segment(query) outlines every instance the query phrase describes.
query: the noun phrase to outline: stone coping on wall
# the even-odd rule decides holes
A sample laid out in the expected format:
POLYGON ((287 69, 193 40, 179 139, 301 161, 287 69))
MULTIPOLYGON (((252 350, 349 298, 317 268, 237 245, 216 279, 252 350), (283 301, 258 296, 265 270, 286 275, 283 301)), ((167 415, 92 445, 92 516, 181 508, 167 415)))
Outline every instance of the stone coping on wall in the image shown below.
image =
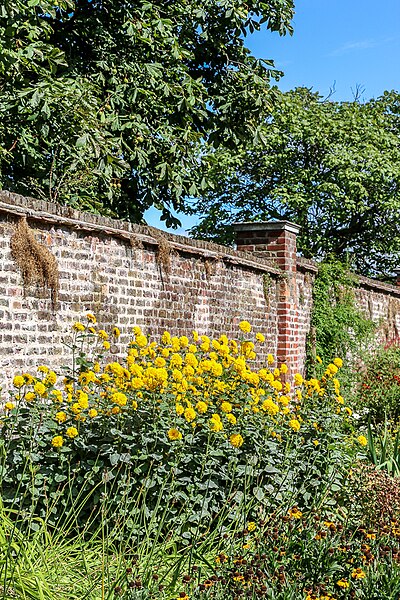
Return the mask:
POLYGON ((274 263, 273 258, 269 261, 264 258, 256 257, 251 253, 237 250, 208 241, 198 240, 160 230, 144 225, 138 225, 125 221, 81 211, 54 203, 27 197, 0 189, 0 212, 17 216, 25 216, 29 219, 52 225, 68 227, 74 230, 78 230, 116 237, 131 243, 138 241, 149 245, 158 246, 160 236, 170 243, 171 248, 179 252, 199 255, 206 259, 217 260, 248 267, 257 270, 279 276, 283 272, 274 263))

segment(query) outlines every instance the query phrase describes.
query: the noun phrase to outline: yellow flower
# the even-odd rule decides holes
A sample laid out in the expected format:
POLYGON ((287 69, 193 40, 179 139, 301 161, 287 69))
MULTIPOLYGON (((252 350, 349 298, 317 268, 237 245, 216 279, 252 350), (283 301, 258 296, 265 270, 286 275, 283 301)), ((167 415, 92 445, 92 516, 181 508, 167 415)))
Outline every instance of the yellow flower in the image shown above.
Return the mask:
POLYGON ((115 415, 119 414, 121 411, 120 407, 118 406, 113 406, 112 410, 111 408, 111 413, 115 415))
POLYGON ((296 419, 291 419, 288 424, 295 432, 299 431, 301 426, 299 421, 296 419))
POLYGON ((294 376, 294 380, 295 386, 301 386, 303 383, 303 378, 301 374, 300 373, 296 373, 294 376))
POLYGON ((357 437, 357 440, 360 444, 361 445, 365 447, 368 443, 367 438, 363 435, 361 435, 357 437))
POLYGON ((86 316, 87 320, 94 324, 98 323, 96 318, 93 314, 89 313, 86 316))
POLYGON ((5 404, 5 407, 3 407, 7 410, 11 410, 15 408, 15 404, 13 402, 9 401, 5 404))
POLYGON ((49 371, 45 379, 44 378, 44 383, 49 385, 53 385, 55 384, 57 380, 57 376, 55 372, 53 371, 49 371))
POLYGON ((208 405, 203 401, 199 401, 196 405, 196 407, 197 411, 201 414, 203 414, 207 411, 208 407, 208 405))
POLYGON ((108 339, 108 335, 105 330, 99 330, 98 333, 99 338, 103 340, 107 340, 108 339))
POLYGON ((239 434, 232 434, 229 439, 231 445, 237 448, 241 447, 243 445, 244 441, 243 437, 239 434))
POLYGON ((268 354, 267 356, 267 360, 268 364, 273 364, 275 359, 274 358, 272 354, 268 354))
POLYGON ((84 392, 82 390, 78 390, 77 394, 78 400, 78 404, 81 409, 87 409, 89 404, 89 402, 88 395, 84 392))
POLYGON ((146 347, 148 342, 147 337, 141 334, 136 336, 136 344, 141 348, 142 348, 146 347))
POLYGON ((257 333, 256 336, 255 335, 257 341, 261 343, 265 342, 265 336, 261 333, 257 333))
POLYGON ((52 439, 52 443, 53 447, 57 448, 61 448, 63 444, 63 440, 64 441, 62 436, 56 436, 52 439))
POLYGON ((213 414, 212 418, 210 420, 210 427, 211 431, 216 432, 222 431, 223 429, 223 425, 220 418, 218 414, 213 414))
POLYGON ((251 324, 247 321, 242 321, 239 323, 239 327, 242 332, 246 333, 250 333, 252 328, 251 324))
POLYGON ((341 368, 343 366, 343 362, 342 359, 337 357, 333 361, 334 365, 338 367, 339 368, 341 368))
POLYGON ((92 409, 89 410, 88 414, 90 418, 94 418, 98 415, 98 411, 97 410, 92 408, 92 409))
POLYGON ((352 412, 351 408, 347 407, 344 407, 344 409, 349 416, 353 415, 352 414, 352 412))
POLYGON ((235 425, 237 421, 236 417, 231 413, 228 413, 226 416, 226 417, 228 421, 231 425, 235 425))
POLYGON ((172 428, 167 432, 168 438, 172 441, 178 440, 182 439, 182 433, 178 430, 176 428, 172 428))
POLYGON ((27 392, 25 396, 25 400, 28 402, 30 402, 35 399, 36 396, 35 395, 33 392, 27 392))
POLYGON ((366 575, 364 571, 360 568, 355 568, 352 572, 351 576, 355 579, 362 579, 366 577, 366 575))
POLYGON ((302 513, 298 508, 297 506, 296 506, 288 510, 288 516, 293 519, 301 519, 302 517, 302 513))
POLYGON ((321 360, 320 356, 317 355, 316 357, 316 361, 320 364, 322 364, 322 358, 321 360))
POLYGON ((74 427, 70 427, 66 429, 66 434, 69 438, 73 439, 78 436, 78 430, 74 427))
POLYGON ((273 401, 271 397, 269 397, 265 400, 264 400, 261 406, 262 410, 269 413, 270 415, 274 415, 278 413, 279 411, 279 406, 275 403, 273 401))
POLYGON ((282 364, 280 367, 280 373, 285 374, 288 372, 288 368, 286 364, 282 364))
POLYGON ((192 422, 196 417, 196 413, 194 409, 190 407, 184 411, 184 416, 187 422, 192 422))
POLYGON ((85 330, 85 326, 81 323, 79 322, 75 322, 72 327, 75 331, 81 332, 85 330))
POLYGON ((43 396, 46 392, 46 388, 44 384, 40 382, 37 382, 34 386, 34 390, 39 396, 43 396))
POLYGON ((108 341, 104 341, 102 345, 104 346, 102 347, 106 350, 109 350, 111 346, 109 342, 108 341))
POLYGON ((343 404, 344 404, 344 400, 342 396, 340 395, 338 395, 336 399, 338 403, 343 404))
POLYGON ((176 412, 179 416, 183 414, 185 409, 184 408, 181 404, 177 403, 176 404, 176 412))
POLYGON ((63 423, 66 421, 67 417, 66 413, 62 411, 60 411, 56 413, 55 418, 59 423, 63 423))
POLYGON ((16 375, 13 380, 13 384, 16 388, 20 388, 25 384, 25 380, 23 376, 19 375, 16 375))
POLYGON ((122 406, 126 406, 127 402, 127 396, 121 392, 116 392, 111 395, 111 400, 113 403, 118 405, 122 407, 122 406))
POLYGON ((232 412, 232 404, 229 402, 226 401, 221 404, 221 409, 224 413, 228 413, 232 412))
POLYGON ((119 338, 121 334, 121 333, 118 327, 115 326, 112 331, 112 335, 117 338, 119 338))
POLYGON ((346 580, 343 578, 336 582, 338 586, 344 589, 346 589, 350 587, 350 583, 346 580))
POLYGON ((256 529, 256 525, 255 522, 248 522, 247 525, 247 530, 250 532, 254 531, 256 529))
POLYGON ((133 410, 137 410, 138 406, 138 404, 136 400, 132 400, 131 405, 133 409, 133 410))

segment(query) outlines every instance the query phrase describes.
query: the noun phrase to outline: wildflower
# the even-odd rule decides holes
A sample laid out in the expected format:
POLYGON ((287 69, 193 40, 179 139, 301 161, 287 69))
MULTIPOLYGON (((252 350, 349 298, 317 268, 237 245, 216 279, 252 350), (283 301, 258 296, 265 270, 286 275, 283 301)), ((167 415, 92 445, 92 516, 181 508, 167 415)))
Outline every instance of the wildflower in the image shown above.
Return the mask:
POLYGON ((98 323, 96 318, 92 313, 88 313, 86 316, 87 320, 94 324, 98 323))
POLYGON ((214 432, 218 432, 223 430, 223 425, 221 421, 220 416, 217 414, 213 414, 212 418, 210 420, 210 429, 214 432))
POLYGON ((338 586, 344 589, 346 589, 350 587, 350 583, 347 580, 343 578, 336 582, 338 586))
POLYGON ((98 333, 99 338, 103 340, 104 341, 108 339, 108 335, 105 330, 99 330, 98 333))
POLYGON ((294 507, 290 509, 289 508, 288 514, 289 518, 296 519, 301 519, 302 517, 302 513, 298 508, 297 506, 294 507))
POLYGON ((165 345, 169 345, 171 342, 171 336, 169 332, 165 331, 162 336, 161 339, 162 343, 165 345))
POLYGON ((109 350, 111 346, 109 342, 108 341, 104 341, 103 343, 103 347, 105 350, 109 350))
POLYGON ((111 413, 115 415, 119 414, 121 411, 121 410, 119 406, 115 406, 111 409, 111 413))
POLYGON ((280 373, 285 374, 288 372, 288 368, 286 364, 282 364, 280 367, 280 373))
POLYGON ((364 571, 360 568, 357 568, 352 571, 351 577, 355 579, 362 579, 366 577, 366 575, 364 571))
POLYGON ((264 400, 261 406, 262 410, 269 413, 269 414, 273 416, 279 412, 279 406, 275 403, 273 401, 271 397, 269 397, 265 400, 264 400))
POLYGON ((267 357, 267 361, 269 365, 274 363, 274 358, 272 354, 268 354, 267 357))
POLYGON ((175 428, 170 428, 167 434, 169 439, 172 441, 178 440, 182 439, 182 433, 178 430, 175 428))
POLYGON ((4 408, 7 410, 11 410, 15 408, 15 404, 13 402, 9 401, 5 404, 4 408))
POLYGON ((69 438, 73 439, 78 436, 78 430, 74 427, 70 427, 66 429, 66 434, 69 438))
POLYGON ((333 361, 334 365, 339 368, 341 368, 343 366, 343 362, 341 358, 336 357, 333 361))
POLYGON ((242 321, 239 323, 239 327, 242 332, 246 333, 250 333, 252 328, 251 324, 247 321, 242 321))
POLYGON ((25 384, 25 380, 23 376, 19 375, 18 375, 14 377, 13 382, 14 387, 19 388, 20 388, 25 384))
POLYGON ((35 395, 33 392, 27 392, 25 396, 25 400, 28 402, 30 402, 35 399, 36 396, 35 395))
POLYGON ((345 406, 347 407, 344 407, 345 412, 350 416, 352 415, 352 411, 349 407, 345 406))
POLYGON ((184 416, 187 422, 192 422, 196 417, 196 413, 194 409, 190 407, 188 407, 184 412, 184 416))
POLYGON ((229 439, 231 445, 237 448, 241 447, 243 445, 244 441, 243 437, 239 434, 232 434, 229 439))
POLYGON ((117 338, 119 338, 121 334, 121 333, 118 327, 115 326, 112 331, 112 335, 117 338))
POLYGON ((56 413, 55 418, 59 423, 63 423, 66 421, 67 417, 66 413, 62 411, 60 411, 56 413))
POLYGON ((322 360, 320 356, 317 355, 316 357, 316 361, 320 364, 322 364, 322 360))
POLYGON ((294 376, 295 387, 296 386, 301 386, 303 382, 303 378, 301 374, 300 373, 296 373, 294 376))
POLYGON ((291 419, 288 424, 295 432, 297 432, 299 431, 301 426, 299 421, 296 419, 291 419))
POLYGON ((366 437, 363 435, 361 435, 357 437, 357 440, 361 446, 367 446, 368 442, 366 437))
POLYGON ((111 395, 111 401, 119 406, 126 406, 127 402, 127 396, 121 392, 116 392, 111 395))
POLYGON ((232 405, 230 402, 224 401, 221 405, 221 409, 224 413, 228 413, 232 412, 232 405))
POLYGON ((78 398, 78 404, 81 409, 87 409, 89 404, 89 399, 87 394, 81 390, 78 390, 77 394, 78 398))
POLYGON ((257 333, 256 336, 255 335, 257 341, 261 343, 265 342, 265 336, 263 334, 259 333, 257 333))
POLYGON ((208 407, 207 403, 204 402, 204 401, 200 401, 196 404, 196 408, 198 412, 198 413, 203 414, 207 411, 208 407))
POLYGON ((46 391, 46 389, 45 385, 41 382, 37 382, 34 386, 34 391, 40 396, 41 396, 45 395, 46 391))
POLYGON ((247 530, 250 532, 254 531, 256 529, 256 525, 255 522, 248 522, 247 525, 247 530))
POLYGON ((138 404, 136 400, 132 400, 131 405, 133 409, 133 410, 137 410, 138 406, 138 404))
POLYGON ((95 409, 93 408, 89 410, 88 414, 90 418, 94 418, 98 415, 98 411, 95 409))
POLYGON ((329 375, 333 375, 337 373, 338 369, 338 368, 335 364, 331 363, 330 363, 327 368, 327 369, 326 373, 329 375))
POLYGON ((231 425, 235 425, 237 423, 237 419, 236 418, 232 413, 228 413, 226 416, 226 417, 228 421, 231 425))
POLYGON ((53 447, 57 448, 61 448, 63 444, 64 441, 62 436, 56 436, 52 439, 52 443, 53 447))

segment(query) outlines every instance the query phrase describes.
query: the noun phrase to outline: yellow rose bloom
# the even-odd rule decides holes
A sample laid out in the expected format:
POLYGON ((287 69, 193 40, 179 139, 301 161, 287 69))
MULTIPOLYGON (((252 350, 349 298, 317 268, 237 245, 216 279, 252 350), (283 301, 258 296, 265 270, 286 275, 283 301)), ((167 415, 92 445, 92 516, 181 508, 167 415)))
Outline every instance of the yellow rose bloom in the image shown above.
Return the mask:
POLYGON ((251 324, 247 321, 242 321, 239 323, 239 327, 242 332, 246 333, 250 333, 252 328, 251 324))
POLYGON ((244 441, 243 437, 239 434, 232 434, 229 439, 231 445, 237 448, 241 447, 243 445, 244 441))
POLYGON ((70 427, 66 429, 66 434, 69 438, 73 439, 78 436, 78 430, 74 427, 70 427))
POLYGON ((172 428, 168 430, 167 434, 168 438, 172 441, 174 441, 182 439, 182 434, 179 430, 175 428, 172 428))
POLYGON ((61 448, 63 444, 63 440, 64 441, 62 436, 55 436, 54 438, 53 436, 52 443, 53 447, 57 448, 61 448))

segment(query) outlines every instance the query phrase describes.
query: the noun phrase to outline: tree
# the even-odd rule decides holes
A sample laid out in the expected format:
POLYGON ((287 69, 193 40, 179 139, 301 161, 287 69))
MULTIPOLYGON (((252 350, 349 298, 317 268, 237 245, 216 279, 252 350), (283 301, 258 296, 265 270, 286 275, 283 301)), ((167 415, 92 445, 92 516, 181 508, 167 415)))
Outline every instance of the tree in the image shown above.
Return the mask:
POLYGON ((262 145, 243 150, 235 155, 220 150, 216 156, 213 176, 216 186, 194 205, 194 211, 201 215, 200 224, 191 231, 196 236, 226 243, 233 242, 233 231, 228 225, 234 221, 285 219, 296 222, 302 227, 298 241, 301 254, 308 258, 323 258, 330 254, 351 263, 358 272, 373 275, 388 275, 399 265, 400 253, 400 94, 385 92, 382 97, 364 103, 323 101, 320 95, 303 88, 280 94, 271 115, 257 134, 262 140, 262 145))
POLYGON ((224 147, 234 151, 256 135, 260 116, 269 113, 274 97, 269 85, 270 77, 280 77, 270 61, 256 60, 245 46, 245 35, 264 26, 281 34, 291 31, 290 22, 294 12, 293 0, 96 0, 4 0, 0 5, 0 185, 10 190, 92 210, 105 211, 139 221, 145 210, 153 204, 160 208, 169 225, 174 221, 169 209, 183 210, 186 197, 197 195, 209 185, 208 172, 213 148, 224 147))

